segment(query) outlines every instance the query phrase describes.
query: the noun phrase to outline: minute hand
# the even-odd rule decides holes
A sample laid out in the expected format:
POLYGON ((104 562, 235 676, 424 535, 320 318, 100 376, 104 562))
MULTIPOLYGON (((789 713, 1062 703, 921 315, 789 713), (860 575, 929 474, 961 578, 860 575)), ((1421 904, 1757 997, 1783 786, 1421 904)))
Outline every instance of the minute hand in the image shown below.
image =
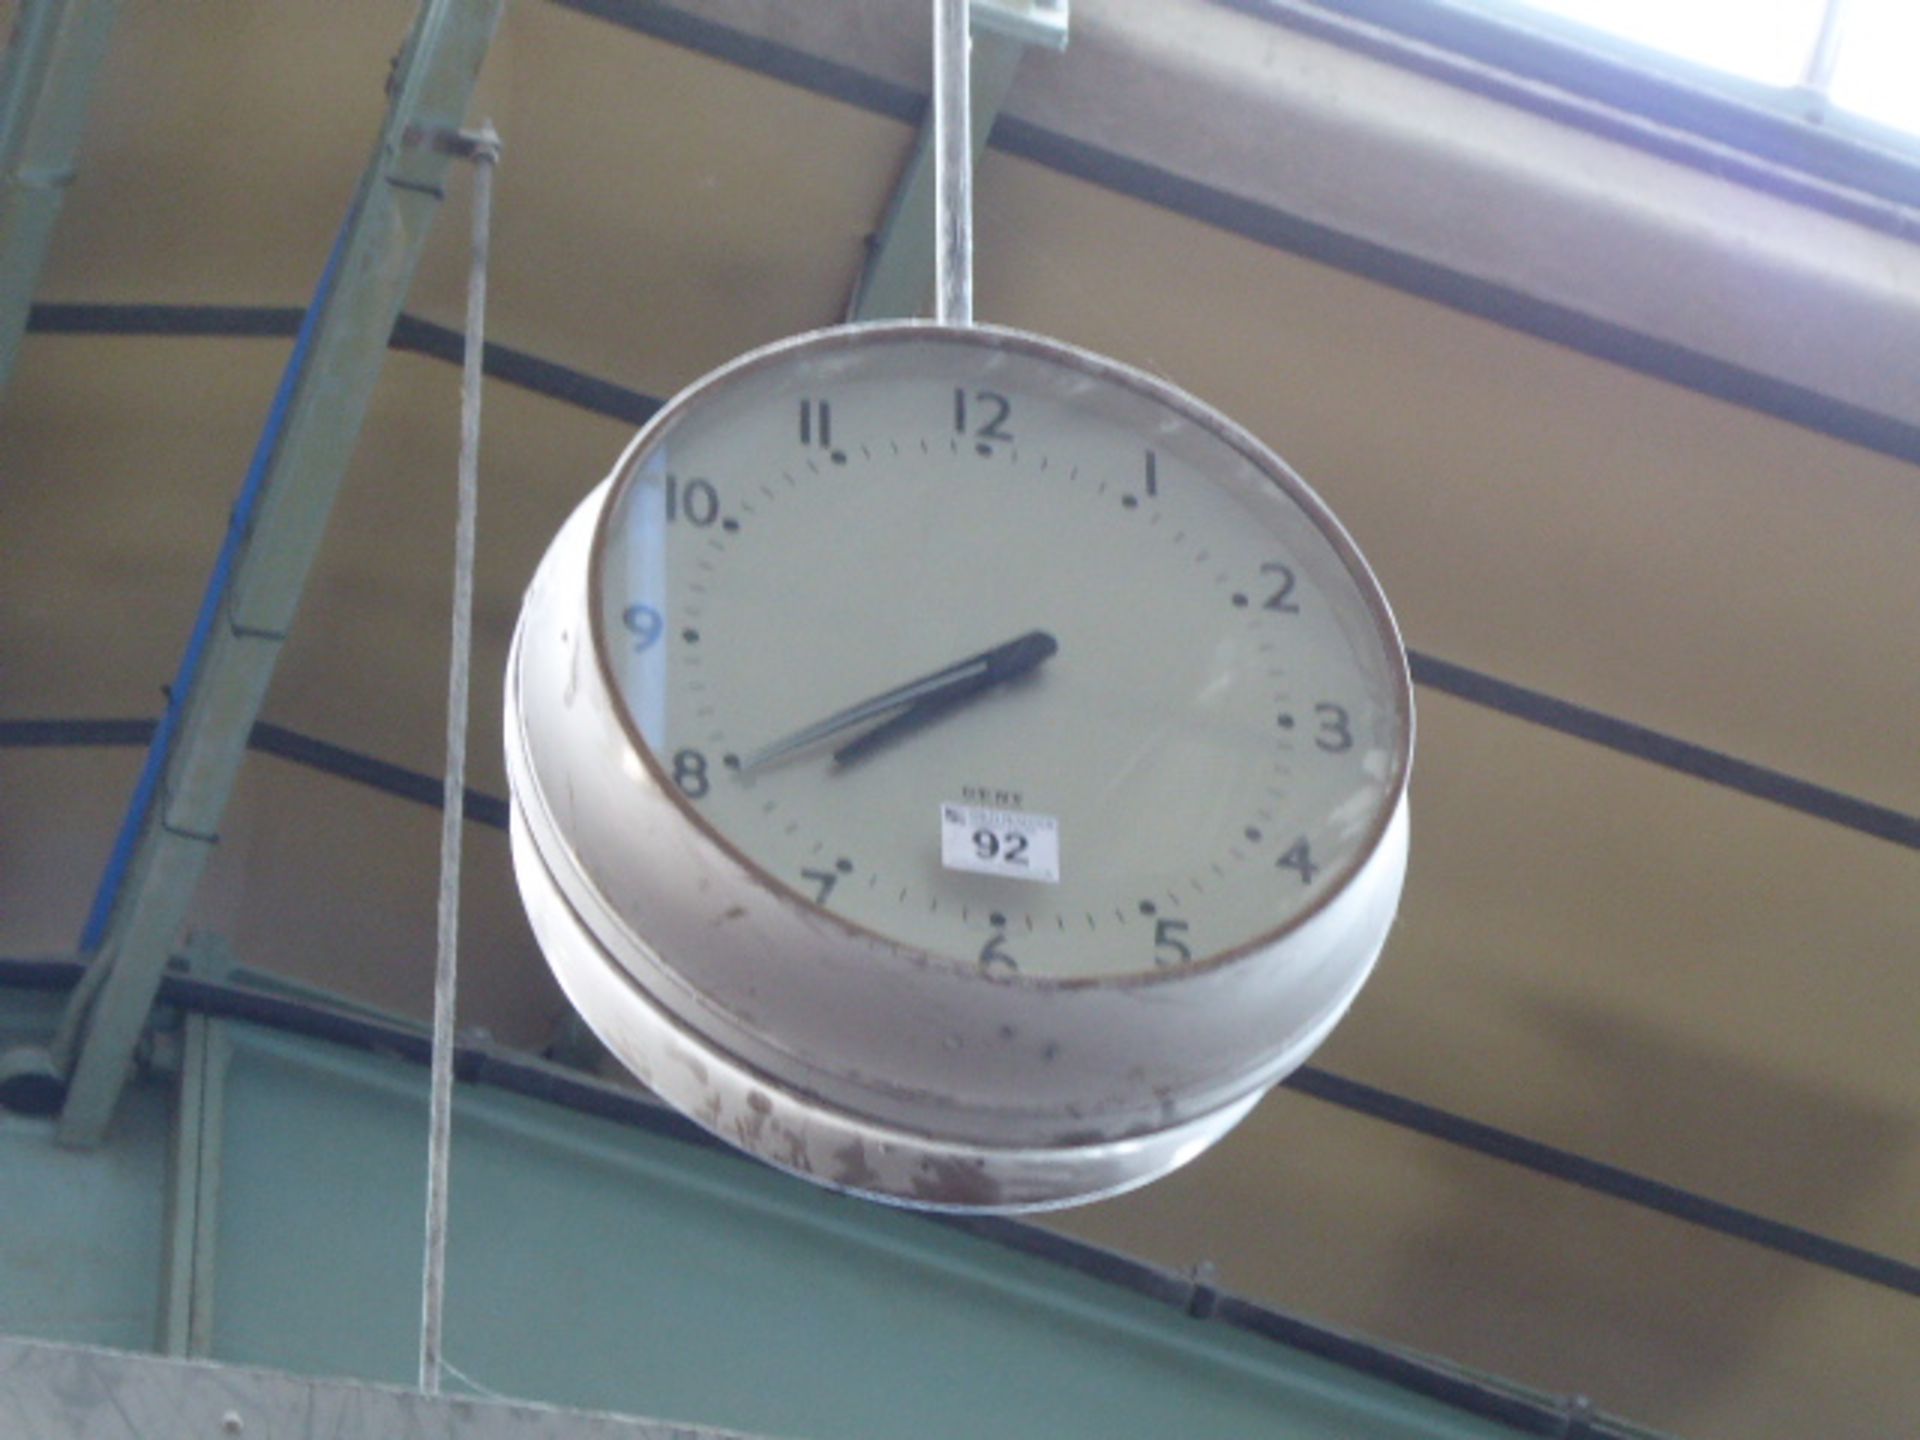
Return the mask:
POLYGON ((741 758, 740 771, 748 772, 905 707, 928 706, 938 710, 1029 671, 1058 651, 1057 641, 1047 632, 1036 630, 849 706, 741 758))

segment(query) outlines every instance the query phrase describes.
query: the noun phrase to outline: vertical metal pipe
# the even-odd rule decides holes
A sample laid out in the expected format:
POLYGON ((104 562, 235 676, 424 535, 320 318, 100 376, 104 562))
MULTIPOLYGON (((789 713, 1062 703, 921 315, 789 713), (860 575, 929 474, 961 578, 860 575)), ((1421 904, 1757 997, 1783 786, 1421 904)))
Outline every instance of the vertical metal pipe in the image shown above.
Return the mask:
POLYGON ((970 97, 970 0, 934 0, 934 78, 936 319, 946 323, 969 325, 973 319, 972 280, 972 159, 970 97))
POLYGON ((477 497, 477 478, 492 177, 500 146, 489 126, 471 143, 473 234, 466 319, 447 723, 447 763, 444 785, 434 1009, 419 1386, 428 1396, 440 1394, 444 1369, 443 1321, 449 1188, 450 1120, 455 1032, 459 890, 464 809, 477 497))
POLYGON ((1801 83, 1804 88, 1824 98, 1830 90, 1839 55, 1847 0, 1827 0, 1823 11, 1820 28, 1803 72, 1801 83))

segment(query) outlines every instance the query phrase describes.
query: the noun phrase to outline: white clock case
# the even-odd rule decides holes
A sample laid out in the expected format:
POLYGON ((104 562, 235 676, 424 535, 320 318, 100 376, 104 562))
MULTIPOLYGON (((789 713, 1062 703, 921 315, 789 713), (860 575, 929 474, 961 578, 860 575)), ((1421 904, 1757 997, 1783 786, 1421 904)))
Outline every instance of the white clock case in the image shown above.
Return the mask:
MULTIPOLYGON (((1323 904, 1290 926, 1242 950, 1184 967, 1113 978, 1071 980, 984 973, 976 964, 911 951, 843 921, 762 873, 706 826, 633 736, 593 643, 590 578, 597 527, 617 481, 695 387, 662 412, 561 528, 527 591, 506 674, 506 739, 515 871, 536 936, 568 997, 612 1052, 658 1095, 728 1142, 820 1183, 922 1208, 1012 1212, 1071 1204, 1140 1185, 1191 1159, 1234 1125, 1270 1086, 1304 1061, 1346 1010, 1376 960, 1399 902, 1409 845, 1404 769, 1376 840, 1323 904)), ((1008 341, 1063 351, 1056 343, 999 331, 1008 341)))

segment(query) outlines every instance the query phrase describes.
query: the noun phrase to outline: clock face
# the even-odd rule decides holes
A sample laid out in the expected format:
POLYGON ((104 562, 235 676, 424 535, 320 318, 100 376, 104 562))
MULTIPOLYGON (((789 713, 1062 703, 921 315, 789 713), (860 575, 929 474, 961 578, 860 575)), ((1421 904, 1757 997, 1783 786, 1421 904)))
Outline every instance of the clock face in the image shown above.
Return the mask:
POLYGON ((1051 342, 994 330, 912 326, 823 332, 728 368, 663 411, 624 463, 594 541, 591 609, 598 660, 643 758, 696 823, 778 886, 843 923, 954 966, 1042 982, 1168 976, 1269 941, 1335 896, 1375 847, 1406 783, 1411 718, 1404 662, 1386 607, 1358 555, 1321 503, 1258 442, 1170 387, 1051 342))

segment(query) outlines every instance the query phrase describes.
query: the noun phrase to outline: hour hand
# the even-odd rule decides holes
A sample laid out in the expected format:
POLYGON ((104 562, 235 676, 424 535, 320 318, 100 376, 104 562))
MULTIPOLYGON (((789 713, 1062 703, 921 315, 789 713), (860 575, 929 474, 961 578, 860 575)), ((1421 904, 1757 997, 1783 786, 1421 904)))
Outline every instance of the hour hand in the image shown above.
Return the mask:
POLYGON ((1031 671, 1057 651, 1058 643, 1049 632, 1035 630, 871 697, 802 728, 742 758, 739 769, 744 773, 769 765, 796 752, 897 711, 904 711, 836 751, 833 759, 844 764, 885 741, 915 729, 998 684, 1031 671))

